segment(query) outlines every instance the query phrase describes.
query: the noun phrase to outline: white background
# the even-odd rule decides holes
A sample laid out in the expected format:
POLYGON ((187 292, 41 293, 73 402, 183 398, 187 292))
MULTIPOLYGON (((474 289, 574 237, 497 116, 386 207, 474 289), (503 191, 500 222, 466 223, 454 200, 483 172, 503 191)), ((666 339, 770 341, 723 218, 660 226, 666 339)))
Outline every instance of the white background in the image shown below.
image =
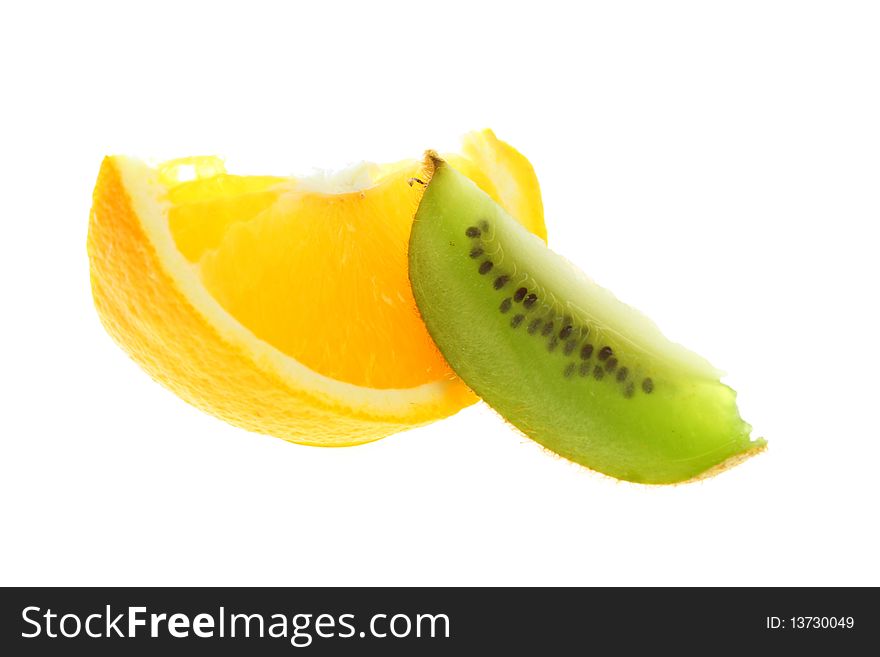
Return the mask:
POLYGON ((2 455, 0 459, 0 583, 154 585, 511 584, 880 584, 878 532, 878 238, 880 207, 880 23, 875 2, 588 3, 560 2, 248 2, 234 3, 6 3, 0 11, 2 235, 2 455), (216 152, 241 172, 283 174, 364 159, 391 160, 454 144, 459 134, 488 125, 532 159, 542 184, 551 244, 624 299, 652 316, 668 334, 728 371, 744 416, 770 443, 769 452, 709 482, 660 489, 620 483, 564 462, 519 435, 482 404, 441 423, 357 448, 326 450, 249 434, 195 410, 149 379, 105 334, 91 305, 85 244, 90 196, 103 154, 120 152, 159 158, 216 152))

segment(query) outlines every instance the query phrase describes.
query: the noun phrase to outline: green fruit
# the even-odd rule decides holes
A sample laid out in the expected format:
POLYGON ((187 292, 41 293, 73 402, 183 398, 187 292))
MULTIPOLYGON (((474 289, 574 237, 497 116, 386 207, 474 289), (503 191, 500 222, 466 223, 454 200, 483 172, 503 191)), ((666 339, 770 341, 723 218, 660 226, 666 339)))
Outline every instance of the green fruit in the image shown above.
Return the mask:
POLYGON ((430 177, 413 224, 409 247, 410 277, 416 302, 430 333, 452 368, 469 386, 508 421, 547 448, 575 462, 620 479, 653 484, 681 482, 723 470, 764 448, 765 440, 750 440, 750 426, 740 419, 733 390, 720 382, 720 373, 704 359, 665 338, 653 322, 600 287, 520 225, 478 187, 431 152, 426 162, 430 177))

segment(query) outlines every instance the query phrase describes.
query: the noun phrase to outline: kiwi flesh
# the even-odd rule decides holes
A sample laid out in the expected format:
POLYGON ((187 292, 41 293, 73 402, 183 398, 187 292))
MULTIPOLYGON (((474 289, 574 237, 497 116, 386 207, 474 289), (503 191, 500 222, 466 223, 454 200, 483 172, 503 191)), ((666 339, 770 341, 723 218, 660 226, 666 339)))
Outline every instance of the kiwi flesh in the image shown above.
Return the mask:
POLYGON ((530 438, 567 459, 619 479, 650 484, 676 483, 714 474, 763 449, 766 441, 750 439, 751 427, 739 417, 735 392, 720 381, 721 373, 701 357, 664 337, 651 320, 615 298, 529 232, 467 178, 430 151, 425 159, 427 185, 415 217, 409 244, 410 279, 418 308, 433 339, 455 372, 487 403, 530 438))

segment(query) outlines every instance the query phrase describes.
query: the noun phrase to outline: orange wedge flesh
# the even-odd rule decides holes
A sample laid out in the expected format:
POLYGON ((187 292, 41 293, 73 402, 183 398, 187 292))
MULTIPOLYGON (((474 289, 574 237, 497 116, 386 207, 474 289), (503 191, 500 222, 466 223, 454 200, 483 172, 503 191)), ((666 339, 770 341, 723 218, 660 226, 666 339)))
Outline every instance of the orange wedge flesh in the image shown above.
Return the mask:
MULTIPOLYGON (((111 334, 152 376, 191 403, 238 426, 300 442, 324 445, 357 444, 449 415, 476 399, 452 373, 427 334, 416 309, 408 283, 406 249, 412 219, 423 189, 410 183, 422 166, 417 161, 357 167, 341 182, 227 174, 219 158, 185 158, 151 168, 129 157, 106 158, 95 191, 89 238, 93 293, 100 317, 111 334)), ((478 183, 535 233, 545 236, 539 191, 530 164, 518 153, 487 131, 467 136, 461 161, 478 183)))
MULTIPOLYGON (((418 171, 417 166, 382 179, 368 190, 336 194, 292 191, 280 194, 270 208, 230 227, 222 245, 200 259, 203 283, 223 307, 259 337, 312 369, 335 379, 373 388, 408 388, 452 376, 416 311, 407 276, 407 244, 411 222, 421 195, 422 186, 406 184, 418 171)), ((262 200, 256 195, 254 205, 262 200)))

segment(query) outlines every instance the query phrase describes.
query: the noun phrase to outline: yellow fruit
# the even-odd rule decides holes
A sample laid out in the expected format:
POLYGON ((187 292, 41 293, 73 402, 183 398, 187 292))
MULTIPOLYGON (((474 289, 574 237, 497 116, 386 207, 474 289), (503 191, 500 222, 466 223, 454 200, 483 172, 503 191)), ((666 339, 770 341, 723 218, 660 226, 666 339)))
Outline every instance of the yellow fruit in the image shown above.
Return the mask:
MULTIPOLYGON (((114 339, 155 379, 192 404, 237 426, 302 443, 331 446, 358 444, 450 415, 475 400, 473 394, 454 376, 429 337, 417 311, 408 282, 406 245, 423 186, 412 183, 422 168, 416 159, 383 166, 362 164, 328 178, 298 179, 228 174, 219 158, 199 157, 176 160, 152 168, 133 158, 115 156, 104 159, 95 189, 88 238, 93 296, 103 324, 114 339)), ((487 130, 466 136, 462 155, 449 158, 533 232, 545 238, 540 192, 532 167, 525 158, 487 130)))

